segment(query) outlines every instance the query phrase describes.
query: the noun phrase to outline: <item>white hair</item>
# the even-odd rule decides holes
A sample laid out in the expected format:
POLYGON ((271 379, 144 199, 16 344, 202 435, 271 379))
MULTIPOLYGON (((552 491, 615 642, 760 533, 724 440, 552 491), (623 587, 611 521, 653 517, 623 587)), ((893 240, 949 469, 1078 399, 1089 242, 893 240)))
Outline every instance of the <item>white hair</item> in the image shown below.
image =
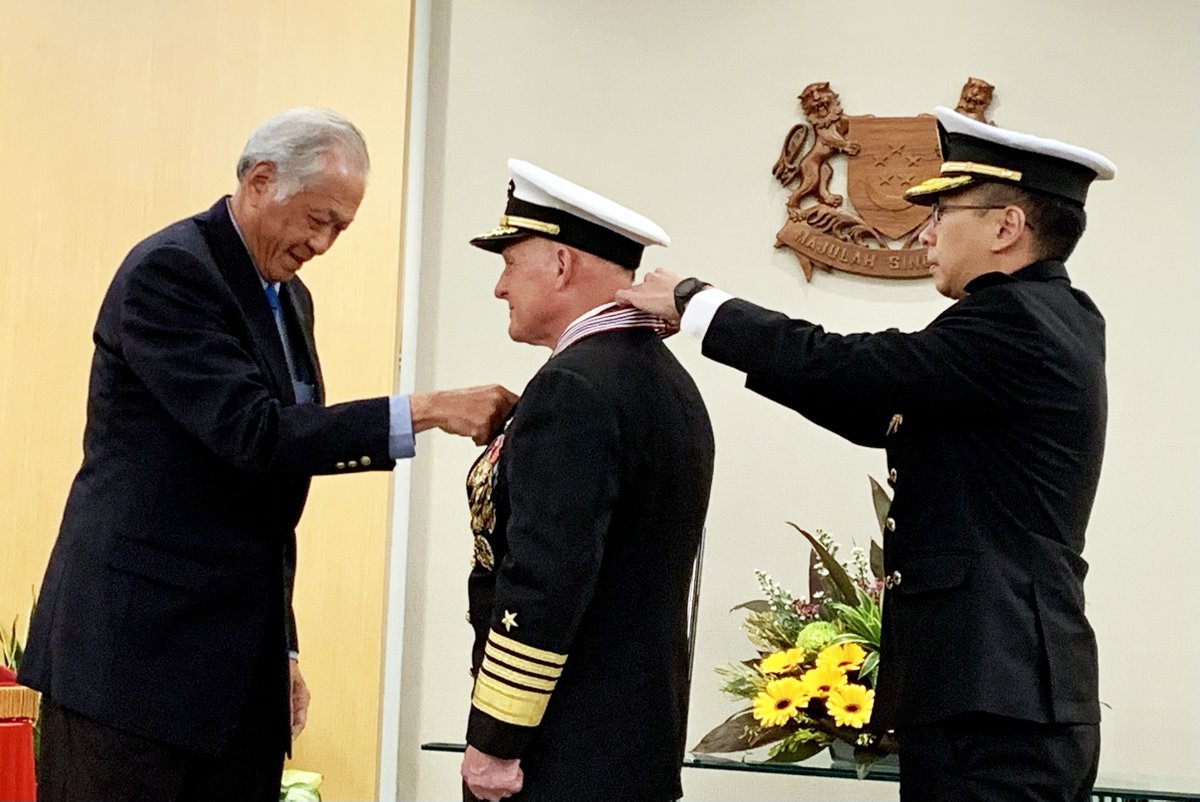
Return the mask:
POLYGON ((325 168, 325 157, 332 151, 336 151, 362 170, 364 177, 369 171, 369 158, 365 140, 359 129, 343 116, 330 110, 299 107, 281 112, 259 125, 250 136, 237 163, 236 173, 239 183, 256 163, 269 162, 275 166, 277 175, 276 200, 283 200, 302 189, 325 168))

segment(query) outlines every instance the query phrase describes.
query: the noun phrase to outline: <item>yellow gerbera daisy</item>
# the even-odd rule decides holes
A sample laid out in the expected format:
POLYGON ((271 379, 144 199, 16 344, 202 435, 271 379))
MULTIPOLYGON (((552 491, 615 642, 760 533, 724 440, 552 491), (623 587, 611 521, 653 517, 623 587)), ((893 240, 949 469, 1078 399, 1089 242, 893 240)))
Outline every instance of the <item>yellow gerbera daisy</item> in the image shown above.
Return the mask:
POLYGON ((804 657, 803 649, 793 648, 776 652, 761 660, 759 664, 759 671, 765 674, 784 674, 793 671, 801 665, 804 657))
POLYGON ((796 715, 797 711, 808 704, 809 698, 803 691, 802 683, 795 678, 787 677, 769 682, 764 690, 755 697, 753 714, 756 720, 768 727, 780 726, 796 715))
POLYGON ((838 726, 860 728, 870 720, 875 691, 858 684, 850 683, 830 690, 826 705, 827 710, 838 726))
POLYGON ((816 661, 816 666, 833 666, 844 673, 851 670, 859 669, 866 657, 866 652, 859 644, 851 642, 831 645, 822 650, 818 655, 816 661))
POLYGON ((814 698, 826 698, 834 688, 846 684, 848 680, 843 672, 835 667, 826 665, 814 668, 804 673, 800 679, 805 695, 814 698))

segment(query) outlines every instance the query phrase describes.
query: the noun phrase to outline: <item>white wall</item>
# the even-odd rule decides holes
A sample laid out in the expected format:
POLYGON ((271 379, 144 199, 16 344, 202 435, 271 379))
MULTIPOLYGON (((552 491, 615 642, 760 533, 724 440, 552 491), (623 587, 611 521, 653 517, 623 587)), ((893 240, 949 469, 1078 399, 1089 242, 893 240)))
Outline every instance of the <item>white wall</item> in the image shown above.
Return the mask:
MULTIPOLYGON (((928 281, 888 282, 821 273, 806 284, 791 253, 772 249, 787 195, 769 173, 785 133, 800 117, 794 98, 809 82, 829 80, 849 114, 910 115, 954 103, 967 76, 981 77, 997 86, 992 113, 998 123, 1082 144, 1110 156, 1121 168, 1117 181, 1093 187, 1089 229, 1070 265, 1075 283, 1090 292, 1109 320, 1110 427, 1106 463, 1089 537, 1089 612, 1101 643, 1104 753, 1101 772, 1189 775, 1200 786, 1197 683, 1200 593, 1197 589, 1198 308, 1196 250, 1198 5, 1186 0, 1118 3, 1023 0, 973 6, 958 1, 802 3, 606 0, 463 0, 435 11, 418 381, 423 389, 501 381, 519 391, 547 354, 506 340, 506 309, 490 295, 500 259, 467 246, 468 238, 494 225, 504 203, 505 158, 518 155, 608 194, 659 221, 675 238, 671 249, 648 252, 647 263, 705 277, 725 289, 839 331, 921 328, 945 306, 928 281)), ((866 475, 883 475, 883 454, 852 446, 742 389, 740 375, 700 358, 698 344, 676 337, 670 345, 695 377, 709 405, 718 440, 690 733, 691 743, 734 709, 717 694, 712 666, 748 655, 732 606, 756 594, 752 570, 763 567, 798 591, 807 554, 785 520, 865 543, 873 528, 866 475)), ((465 441, 422 435, 414 470, 400 766, 401 798, 450 799, 458 794, 455 757, 417 753, 420 742, 462 739, 469 698, 465 581, 470 550, 462 480, 477 450, 465 441)), ((689 799, 895 798, 895 785, 837 783, 685 770, 689 799)))

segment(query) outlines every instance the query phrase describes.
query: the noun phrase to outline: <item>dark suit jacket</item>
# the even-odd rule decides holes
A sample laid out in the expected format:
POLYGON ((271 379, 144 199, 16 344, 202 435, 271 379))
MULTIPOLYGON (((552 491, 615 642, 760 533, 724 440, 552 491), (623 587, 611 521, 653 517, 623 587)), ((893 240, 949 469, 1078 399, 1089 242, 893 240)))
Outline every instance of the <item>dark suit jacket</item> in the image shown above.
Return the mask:
MULTIPOLYGON (((95 330, 82 465, 73 483, 31 625, 20 680, 64 706, 106 725, 201 752, 218 752, 235 725, 260 656, 276 666, 281 738, 286 738, 287 646, 296 647, 290 600, 295 556, 295 531, 312 475, 392 467, 388 452, 389 409, 386 397, 337 405, 296 404, 282 346, 260 279, 231 221, 224 198, 206 212, 171 225, 138 244, 119 267, 101 307, 95 330)), ((297 278, 279 293, 293 348, 323 391, 313 338, 311 296, 297 278)))
POLYGON ((1096 643, 1084 611, 1084 536, 1100 472, 1106 417, 1104 319, 1087 296, 1071 287, 1064 264, 1040 261, 1009 276, 996 273, 979 277, 967 286, 968 294, 921 332, 837 336, 809 322, 790 319, 735 299, 720 307, 703 341, 704 354, 747 373, 747 386, 859 444, 886 449, 894 497, 884 538, 885 568, 895 587, 885 593, 881 664, 873 724, 888 728, 935 721, 963 712, 987 712, 1038 722, 1091 723, 1099 720, 1096 643))
POLYGON ((471 475, 487 481, 482 491, 476 483, 474 520, 484 541, 469 580, 470 618, 476 636, 472 660, 476 684, 466 742, 491 755, 522 758, 525 800, 663 800, 679 798, 687 709, 687 604, 692 568, 704 523, 712 478, 713 438, 705 406, 691 378, 651 330, 637 329, 596 334, 555 355, 528 383, 491 471, 486 453, 471 475))

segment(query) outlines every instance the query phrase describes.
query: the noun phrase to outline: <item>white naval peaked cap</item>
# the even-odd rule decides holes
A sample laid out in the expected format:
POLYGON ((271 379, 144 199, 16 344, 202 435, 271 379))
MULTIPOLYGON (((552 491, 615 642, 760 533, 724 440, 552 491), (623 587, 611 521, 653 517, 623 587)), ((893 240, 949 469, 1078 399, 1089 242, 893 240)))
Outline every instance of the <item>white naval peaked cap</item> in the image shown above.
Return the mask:
POLYGON ((471 245, 494 252, 500 252, 515 241, 531 236, 539 236, 566 244, 631 269, 639 267, 644 248, 649 245, 669 246, 670 238, 660 226, 648 218, 603 196, 526 161, 510 158, 507 163, 511 178, 507 206, 496 228, 471 240, 471 245))
POLYGON ((958 190, 982 181, 1000 181, 1055 195, 1083 205, 1090 185, 1094 180, 1109 180, 1116 176, 1116 165, 1099 153, 1056 140, 1009 130, 981 122, 945 107, 936 107, 934 112, 937 119, 942 159, 941 174, 907 190, 904 197, 912 203, 931 205, 941 193, 958 190))

